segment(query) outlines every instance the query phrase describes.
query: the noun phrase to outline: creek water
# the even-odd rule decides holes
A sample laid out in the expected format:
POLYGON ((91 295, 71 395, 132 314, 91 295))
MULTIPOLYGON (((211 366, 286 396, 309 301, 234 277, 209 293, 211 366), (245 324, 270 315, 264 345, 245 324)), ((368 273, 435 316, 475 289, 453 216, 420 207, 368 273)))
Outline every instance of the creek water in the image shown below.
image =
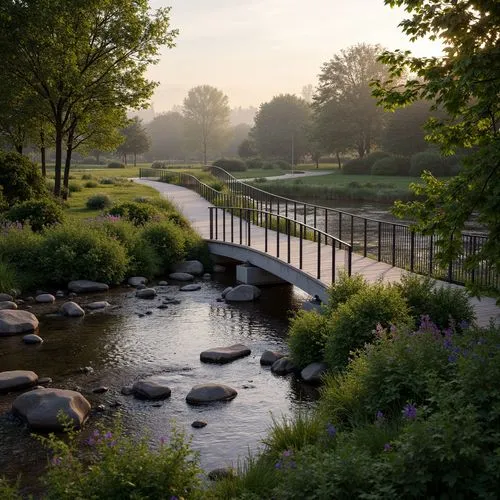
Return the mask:
MULTIPOLYGON (((40 320, 39 334, 45 342, 38 346, 25 346, 19 337, 0 337, 0 371, 20 369, 33 370, 40 376, 53 378, 52 387, 80 390, 94 406, 104 404, 105 412, 93 412, 84 432, 91 432, 97 421, 112 420, 119 411, 126 429, 137 435, 148 434, 153 443, 168 435, 173 423, 193 436, 192 447, 200 452, 201 465, 207 470, 231 464, 259 448, 273 417, 278 418, 312 406, 317 398, 316 389, 301 384, 294 376, 277 377, 259 363, 260 357, 264 350, 286 350, 286 335, 290 313, 300 307, 306 295, 290 286, 275 286, 262 289, 262 297, 254 303, 227 303, 217 301, 226 285, 234 283, 234 275, 230 272, 210 281, 200 281, 202 288, 195 292, 179 292, 179 284, 159 288, 159 294, 152 300, 136 299, 132 288, 118 288, 104 294, 93 294, 79 299, 83 303, 105 299, 116 307, 77 319, 54 317, 47 313, 57 310, 58 305, 32 308, 40 320), (166 375, 171 381, 172 396, 159 404, 121 395, 121 388, 139 379, 158 374, 166 375), (235 388, 239 394, 232 402, 203 406, 189 406, 184 399, 192 386, 205 382, 220 382, 235 388), (213 365, 200 363, 200 352, 211 347, 229 345, 241 342, 252 349, 250 356, 225 365, 213 365), (165 298, 179 300, 180 304, 169 304, 167 309, 157 309, 165 298), (205 420, 208 424, 204 429, 191 429, 193 420, 205 420), (92 389, 102 385, 109 387, 109 391, 101 395, 93 394, 92 389), (82 372, 82 367, 91 367, 93 371, 87 374, 82 372), (121 405, 118 410, 111 407, 117 402, 121 405)), ((12 478, 22 475, 22 483, 28 483, 44 469, 47 453, 24 425, 9 414, 10 406, 16 394, 0 395, 0 474, 12 478)))

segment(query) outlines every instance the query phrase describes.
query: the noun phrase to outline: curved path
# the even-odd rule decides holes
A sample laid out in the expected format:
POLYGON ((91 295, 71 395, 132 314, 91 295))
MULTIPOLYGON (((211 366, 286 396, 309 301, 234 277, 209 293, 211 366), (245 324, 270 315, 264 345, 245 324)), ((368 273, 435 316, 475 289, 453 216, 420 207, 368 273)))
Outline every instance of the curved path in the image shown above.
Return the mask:
MULTIPOLYGON (((316 243, 304 240, 304 264, 302 272, 298 268, 297 260, 298 250, 292 251, 293 256, 289 265, 284 258, 279 259, 264 252, 264 229, 258 226, 252 225, 251 247, 244 245, 232 244, 210 239, 210 232, 209 207, 214 206, 193 191, 183 187, 147 179, 133 179, 137 182, 154 188, 176 205, 181 213, 190 221, 193 227, 212 247, 218 254, 239 256, 241 261, 249 261, 253 264, 271 272, 279 266, 280 273, 290 277, 289 281, 312 295, 319 295, 324 301, 326 297, 326 291, 331 281, 331 269, 325 268, 321 276, 321 280, 316 280, 316 243)), ((361 273, 370 283, 379 280, 391 282, 400 280, 404 270, 354 253, 352 259, 352 273, 361 273)), ((476 313, 477 321, 480 326, 487 326, 492 318, 496 324, 500 325, 500 309, 493 298, 486 297, 480 299, 474 298, 470 299, 476 313)), ((341 270, 344 266, 343 251, 338 250, 338 255, 336 269, 341 270)), ((439 285, 451 287, 463 287, 445 282, 437 281, 439 285)), ((286 236, 282 234, 281 245, 286 250, 286 236)), ((292 245, 298 248, 298 238, 291 237, 292 245)), ((275 236, 269 236, 269 241, 275 241, 275 236)), ((269 230, 269 235, 277 234, 273 231, 269 230)), ((239 241, 239 235, 235 235, 235 241, 239 241)))
MULTIPOLYGON (((335 172, 332 170, 319 170, 317 171, 301 171, 301 173, 287 174, 276 176, 268 176, 262 175, 261 178, 263 177, 269 180, 279 180, 294 179, 304 177, 308 177, 328 175, 335 172)), ((245 179, 237 179, 242 182, 246 182, 255 181, 257 178, 249 178, 245 179)))

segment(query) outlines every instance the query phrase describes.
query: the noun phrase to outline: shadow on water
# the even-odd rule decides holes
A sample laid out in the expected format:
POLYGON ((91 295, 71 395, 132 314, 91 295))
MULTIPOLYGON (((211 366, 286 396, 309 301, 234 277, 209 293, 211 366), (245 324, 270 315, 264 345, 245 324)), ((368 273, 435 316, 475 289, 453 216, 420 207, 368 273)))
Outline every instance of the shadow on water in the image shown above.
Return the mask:
MULTIPOLYGON (((286 350, 285 340, 290 312, 299 308, 306 295, 290 286, 263 288, 260 300, 254 303, 229 304, 217 301, 226 285, 234 283, 234 274, 217 276, 217 281, 201 282, 202 288, 196 292, 180 292, 178 284, 161 288, 154 300, 138 300, 131 288, 122 288, 82 298, 82 303, 105 299, 115 307, 104 312, 95 312, 77 320, 51 316, 45 313, 57 310, 58 305, 33 310, 40 318, 39 333, 45 342, 38 346, 25 346, 19 337, 0 338, 0 366, 2 371, 19 369, 34 370, 39 376, 53 378, 51 386, 79 390, 87 397, 94 407, 104 404, 105 412, 93 414, 84 432, 90 432, 98 420, 112 420, 118 411, 112 407, 118 404, 126 429, 137 435, 148 434, 154 442, 167 435, 173 421, 193 437, 192 446, 201 453, 201 464, 206 469, 227 465, 257 449, 271 422, 271 414, 278 417, 312 406, 317 397, 316 390, 305 386, 292 377, 277 377, 259 363, 263 350, 286 350), (121 388, 139 379, 154 374, 164 374, 171 379, 172 397, 159 404, 121 395, 121 388), (192 386, 203 382, 220 382, 233 387, 239 392, 237 398, 229 403, 206 406, 189 406, 184 399, 192 386), (208 365, 200 362, 198 354, 206 348, 243 342, 252 349, 251 355, 227 365, 208 365), (197 419, 208 421, 207 427, 195 431, 190 424, 197 419), (109 391, 101 395, 92 394, 92 389, 103 385, 109 387, 109 391), (166 301, 180 301, 167 304, 166 310, 157 307, 166 301), (82 367, 92 367, 90 373, 83 373, 82 367)), ((17 394, 0 395, 0 471, 12 479, 22 473, 22 482, 28 484, 43 471, 47 458, 46 453, 24 425, 10 415, 9 408, 17 394)))

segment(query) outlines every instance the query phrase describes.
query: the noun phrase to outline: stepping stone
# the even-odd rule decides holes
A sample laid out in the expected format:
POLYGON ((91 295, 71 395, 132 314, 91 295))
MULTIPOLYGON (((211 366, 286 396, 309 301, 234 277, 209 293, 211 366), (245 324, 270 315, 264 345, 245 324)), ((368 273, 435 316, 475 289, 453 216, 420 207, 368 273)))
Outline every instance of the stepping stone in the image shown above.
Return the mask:
POLYGON ((199 261, 196 260, 186 261, 175 263, 171 270, 175 273, 187 273, 193 275, 202 275, 204 272, 204 268, 203 264, 199 261))
POLYGON ((250 355, 251 351, 248 347, 242 344, 236 344, 231 346, 225 347, 218 347, 210 349, 205 351, 200 354, 200 361, 208 363, 225 364, 233 361, 240 358, 250 355))
POLYGON ((22 339, 25 344, 39 344, 43 343, 43 339, 37 335, 33 334, 29 334, 22 337, 24 338, 22 339))
POLYGON ((5 293, 0 293, 0 302, 7 301, 13 301, 14 297, 12 295, 5 293))
POLYGON ((0 310, 16 310, 18 309, 18 305, 15 302, 11 301, 1 301, 0 304, 0 310))
POLYGON ((202 404, 220 401, 229 401, 233 399, 237 396, 237 390, 225 385, 212 383, 207 383, 194 386, 186 397, 186 401, 191 404, 202 404))
POLYGON ((235 287, 228 291, 224 296, 225 300, 228 301, 240 302, 245 301, 252 301, 258 298, 261 293, 260 289, 252 285, 243 284, 235 287))
POLYGON ((31 332, 37 329, 39 324, 38 320, 35 315, 27 311, 21 310, 0 310, 0 336, 12 335, 31 332))
POLYGON ((134 396, 140 399, 154 400, 165 399, 171 396, 171 389, 166 385, 169 381, 167 377, 159 376, 154 376, 147 379, 137 381, 132 388, 134 396))
POLYGON ((79 392, 60 389, 43 388, 30 391, 19 396, 13 401, 12 410, 26 420, 29 426, 34 429, 49 431, 63 431, 64 429, 59 417, 60 412, 66 415, 74 424, 77 428, 81 427, 86 420, 91 408, 90 404, 79 392))
POLYGON ((146 288, 138 290, 137 290, 135 295, 137 298, 146 299, 151 299, 155 297, 156 295, 156 290, 152 288, 146 288))
POLYGON ((278 375, 286 375, 296 371, 296 367, 290 359, 286 357, 283 357, 274 362, 271 368, 272 372, 278 375))
POLYGON ((21 390, 33 386, 37 383, 38 379, 38 375, 32 371, 16 370, 8 371, 0 372, 0 393, 21 390))
POLYGON ((97 394, 102 394, 108 391, 110 389, 106 386, 100 386, 93 389, 92 388, 92 393, 97 394))
POLYGON ((160 286, 167 286, 169 285, 167 281, 161 281, 157 284, 160 286))
POLYGON ((38 303, 54 303, 55 301, 56 300, 54 295, 46 293, 42 294, 40 294, 35 297, 35 301, 38 303))
POLYGON ((212 279, 212 277, 210 273, 206 273, 204 274, 203 274, 202 278, 203 280, 207 280, 207 281, 212 279))
POLYGON ((81 306, 74 302, 70 301, 65 303, 60 307, 60 311, 64 316, 73 317, 81 317, 85 315, 85 313, 81 306))
POLYGON ((143 277, 130 277, 128 280, 128 284, 134 287, 136 287, 140 285, 144 285, 148 282, 147 278, 143 277))
POLYGON ((196 291, 201 289, 201 285, 197 284, 188 284, 190 285, 186 285, 180 288, 180 291, 187 292, 196 291))
POLYGON ((86 309, 87 308, 91 310, 97 310, 106 308, 111 306, 111 304, 109 302, 105 301, 100 301, 96 302, 93 302, 86 305, 86 309))
POLYGON ((285 355, 284 353, 276 352, 268 350, 265 350, 260 359, 260 364, 264 366, 269 366, 273 365, 275 361, 284 357, 285 355))
POLYGON ((207 426, 208 425, 207 422, 203 421, 195 421, 190 425, 194 428, 203 428, 207 426))
POLYGON ((101 283, 88 280, 76 280, 68 283, 68 291, 75 293, 80 293, 103 292, 109 290, 109 286, 105 283, 101 283))
POLYGON ((221 294, 222 298, 226 298, 225 297, 229 291, 230 292, 233 288, 234 287, 226 287, 222 292, 221 294))
POLYGON ((190 281, 194 280, 194 275, 188 273, 178 272, 174 272, 176 273, 171 273, 169 276, 170 279, 178 281, 190 281))
POLYGON ((322 376, 327 372, 328 366, 326 363, 318 362, 314 362, 305 367, 301 372, 301 376, 304 381, 317 384, 322 382, 322 376))

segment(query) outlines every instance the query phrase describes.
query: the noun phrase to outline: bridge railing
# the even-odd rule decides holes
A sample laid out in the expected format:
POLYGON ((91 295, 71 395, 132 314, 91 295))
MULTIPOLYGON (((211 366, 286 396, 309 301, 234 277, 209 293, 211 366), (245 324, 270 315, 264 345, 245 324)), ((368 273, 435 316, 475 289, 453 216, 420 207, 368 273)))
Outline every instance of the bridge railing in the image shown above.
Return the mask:
POLYGON ((487 235, 463 232, 460 236, 462 249, 460 257, 452 262, 445 268, 438 266, 435 256, 440 250, 437 238, 433 235, 426 235, 415 232, 409 225, 364 217, 339 210, 303 202, 276 195, 250 185, 237 179, 226 171, 213 165, 209 170, 215 176, 224 182, 230 192, 242 198, 254 201, 255 208, 282 215, 319 229, 349 243, 354 252, 419 274, 427 275, 463 285, 467 280, 485 287, 499 288, 499 276, 494 267, 487 261, 480 262, 472 269, 465 265, 465 260, 476 254, 486 244, 487 235))
POLYGON ((236 206, 215 206, 209 208, 210 218, 210 239, 226 242, 236 243, 240 245, 252 246, 252 239, 256 234, 263 251, 294 265, 300 269, 304 269, 304 244, 314 245, 315 275, 317 279, 325 279, 325 270, 330 273, 331 283, 335 282, 336 270, 339 252, 344 260, 344 269, 350 277, 352 270, 352 246, 345 242, 323 231, 302 222, 277 214, 263 210, 236 206))

